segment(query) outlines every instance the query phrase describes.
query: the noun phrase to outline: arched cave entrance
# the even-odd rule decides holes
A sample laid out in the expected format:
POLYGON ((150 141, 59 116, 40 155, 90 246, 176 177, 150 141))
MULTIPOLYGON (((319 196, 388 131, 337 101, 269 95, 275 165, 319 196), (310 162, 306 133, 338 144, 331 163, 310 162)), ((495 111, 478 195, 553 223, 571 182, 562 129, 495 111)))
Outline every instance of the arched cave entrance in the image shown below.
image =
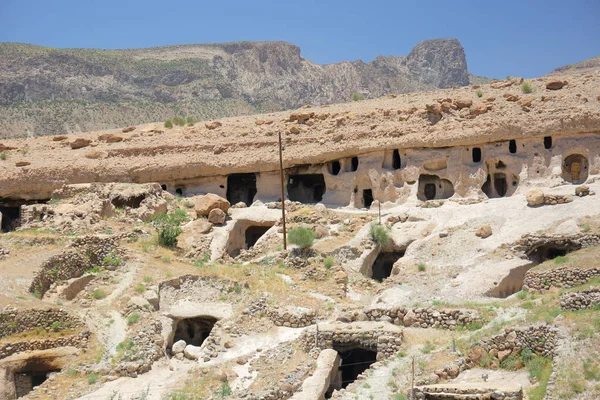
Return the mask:
POLYGON ((195 317, 193 318, 180 319, 177 323, 173 339, 170 347, 179 340, 183 340, 186 344, 200 347, 210 334, 217 320, 216 318, 210 317, 195 317))
POLYGON ((41 385, 48 379, 50 374, 58 372, 65 366, 65 364, 71 357, 64 354, 52 354, 53 350, 40 351, 36 351, 29 355, 22 353, 23 357, 18 356, 14 359, 0 365, 0 376, 4 377, 0 381, 0 398, 5 399, 11 399, 22 398, 31 392, 36 387, 41 385))
POLYGON ((552 137, 550 136, 545 136, 543 140, 545 150, 546 149, 551 149, 553 144, 552 137))
POLYGON ((370 208, 370 207, 374 200, 373 196, 372 189, 364 189, 363 192, 363 204, 365 208, 370 208))
POLYGON ((527 253, 528 258, 533 262, 537 264, 560 257, 566 256, 569 252, 577 250, 582 246, 575 243, 571 243, 570 245, 562 244, 547 243, 534 248, 527 253))
POLYGON ((121 195, 117 195, 111 199, 111 202, 115 208, 123 208, 127 207, 134 208, 140 208, 141 202, 145 199, 145 195, 141 195, 126 197, 121 195))
POLYGON ((509 151, 511 154, 515 154, 517 151, 517 147, 516 140, 513 139, 509 141, 509 151))
POLYGON ((505 173, 493 173, 492 175, 488 174, 486 181, 482 187, 482 191, 486 194, 488 198, 504 197, 507 193, 508 189, 508 185, 505 173))
POLYGON ((438 199, 446 199, 454 195, 454 188, 452 182, 446 179, 441 179, 436 175, 429 175, 423 174, 419 176, 418 191, 417 195, 418 199, 422 201, 438 199))
POLYGON ((0 207, 1 231, 6 232, 14 231, 20 224, 20 206, 15 207, 0 207))
POLYGON ((487 292, 486 295, 491 297, 502 298, 508 297, 518 292, 522 289, 526 272, 538 264, 536 263, 530 263, 510 270, 508 275, 502 279, 498 285, 487 292))
POLYGON ((270 226, 249 226, 245 232, 245 238, 246 248, 249 249, 254 246, 259 239, 272 227, 270 226))
POLYGON ((587 158, 580 154, 573 154, 565 158, 562 169, 563 175, 563 179, 574 184, 580 184, 586 181, 588 177, 588 168, 589 166, 587 158))
POLYGON ((359 165, 359 161, 358 157, 354 156, 356 157, 352 157, 351 162, 351 170, 352 172, 357 171, 359 165))
POLYGON ((240 174, 232 174, 227 176, 227 184, 226 199, 233 205, 242 202, 249 206, 253 203, 255 195, 257 194, 256 179, 256 174, 252 173, 244 173, 240 174))
POLYGON ((326 191, 326 187, 323 174, 302 174, 300 175, 291 175, 288 179, 287 189, 289 200, 296 201, 303 203, 316 203, 321 201, 326 191))
POLYGON ((472 150, 472 159, 473 163, 480 163, 482 160, 482 153, 481 148, 475 147, 472 150))
POLYGON ((376 362, 377 353, 374 351, 357 347, 349 349, 343 347, 339 348, 334 346, 340 357, 340 364, 339 364, 337 377, 331 382, 330 386, 325 395, 325 398, 331 398, 335 390, 343 389, 352 383, 374 363, 376 362))
POLYGON ((395 149, 393 152, 393 154, 392 165, 393 169, 400 169, 401 167, 401 159, 400 155, 399 150, 395 149))
POLYGON ((329 163, 329 172, 333 175, 338 175, 341 169, 341 166, 340 161, 336 160, 329 163))
POLYGON ((402 257, 404 256, 405 252, 403 251, 391 251, 389 252, 380 252, 379 254, 373 263, 371 270, 371 278, 380 282, 381 282, 387 278, 391 275, 394 263, 402 257))

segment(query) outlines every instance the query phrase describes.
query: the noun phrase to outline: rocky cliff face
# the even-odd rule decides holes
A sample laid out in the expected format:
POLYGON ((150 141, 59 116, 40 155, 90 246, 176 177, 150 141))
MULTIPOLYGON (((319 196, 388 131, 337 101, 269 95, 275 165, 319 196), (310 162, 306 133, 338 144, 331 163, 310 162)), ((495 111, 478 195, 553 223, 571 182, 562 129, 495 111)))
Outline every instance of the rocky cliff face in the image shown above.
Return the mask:
POLYGON ((200 119, 279 110, 309 104, 324 104, 349 101, 354 92, 362 93, 367 97, 468 85, 469 79, 464 50, 456 39, 436 39, 419 43, 407 57, 380 56, 368 64, 360 61, 318 65, 302 57, 299 47, 285 42, 247 42, 201 45, 172 46, 159 48, 130 50, 54 49, 11 43, 0 43, 0 137, 52 134, 106 128, 166 119, 175 115, 192 115, 200 119))

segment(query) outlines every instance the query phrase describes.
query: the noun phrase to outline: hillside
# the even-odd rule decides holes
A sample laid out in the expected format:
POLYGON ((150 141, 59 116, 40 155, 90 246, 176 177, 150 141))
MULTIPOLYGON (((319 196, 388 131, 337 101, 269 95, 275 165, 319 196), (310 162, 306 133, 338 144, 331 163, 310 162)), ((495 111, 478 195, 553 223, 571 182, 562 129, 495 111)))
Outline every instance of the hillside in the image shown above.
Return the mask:
POLYGON ((456 39, 436 39, 418 43, 407 56, 379 56, 367 64, 361 60, 324 65, 318 65, 302 57, 299 46, 283 42, 245 42, 218 44, 190 45, 128 50, 56 49, 16 43, 0 43, 0 138, 35 136, 86 131, 167 119, 178 114, 191 115, 200 120, 294 108, 306 104, 326 104, 350 101, 353 93, 361 93, 369 99, 392 93, 404 93, 469 85, 469 77, 464 49, 456 39))
POLYGON ((555 70, 546 75, 550 76, 570 74, 574 74, 589 73, 595 72, 600 70, 600 56, 596 56, 577 63, 565 65, 555 69, 555 70))

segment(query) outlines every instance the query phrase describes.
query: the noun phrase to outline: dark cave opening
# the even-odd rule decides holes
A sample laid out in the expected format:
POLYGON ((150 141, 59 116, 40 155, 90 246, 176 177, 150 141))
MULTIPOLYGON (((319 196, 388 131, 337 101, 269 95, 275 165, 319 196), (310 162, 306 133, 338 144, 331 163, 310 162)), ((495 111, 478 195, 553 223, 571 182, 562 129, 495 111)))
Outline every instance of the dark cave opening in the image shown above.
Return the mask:
POLYGON ((7 232, 14 231, 20 224, 20 206, 15 207, 0 207, 1 221, 1 228, 2 232, 7 232))
POLYGON ((246 248, 248 249, 254 246, 259 239, 272 227, 269 226, 249 226, 245 232, 245 236, 246 248))
POLYGON ((182 339, 186 344, 196 346, 201 346, 211 332, 217 320, 217 319, 210 317, 196 317, 194 318, 188 318, 180 320, 177 324, 172 344, 182 339))
POLYGON ((144 195, 133 196, 129 197, 122 197, 118 195, 111 199, 111 202, 115 208, 123 208, 127 207, 134 208, 138 208, 141 206, 141 202, 145 199, 144 195))
POLYGON ((303 174, 301 175, 293 175, 289 176, 287 186, 288 196, 290 200, 305 203, 314 203, 322 201, 323 196, 326 191, 326 187, 323 174, 303 174))
POLYGON ((355 348, 350 350, 336 349, 340 357, 340 364, 339 364, 337 377, 332 381, 328 390, 325 395, 325 398, 331 398, 335 390, 343 389, 352 383, 374 363, 376 362, 377 353, 374 351, 368 350, 361 348, 355 348))
POLYGON ((242 202, 249 206, 253 203, 255 195, 257 194, 256 178, 256 174, 252 173, 244 173, 240 174, 232 174, 227 176, 227 186, 226 199, 233 205, 242 202))
POLYGON ((365 208, 369 208, 372 204, 374 200, 372 190, 370 189, 364 189, 363 192, 363 203, 365 208))
POLYGON ((374 262, 372 266, 372 273, 371 278, 380 282, 381 282, 390 276, 393 268, 394 263, 399 259, 404 256, 404 251, 395 251, 391 252, 380 252, 374 262))

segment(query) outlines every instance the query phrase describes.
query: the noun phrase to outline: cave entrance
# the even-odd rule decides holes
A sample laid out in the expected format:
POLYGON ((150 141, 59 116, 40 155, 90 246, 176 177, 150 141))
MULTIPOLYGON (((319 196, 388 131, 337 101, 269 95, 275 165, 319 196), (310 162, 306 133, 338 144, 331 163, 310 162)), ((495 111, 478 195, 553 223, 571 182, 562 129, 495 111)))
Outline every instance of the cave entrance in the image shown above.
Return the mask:
POLYGON ((15 207, 0 207, 1 231, 6 232, 14 231, 20 224, 20 206, 15 207))
POLYGON ((404 256, 405 253, 402 251, 394 251, 392 252, 380 252, 374 262, 372 266, 372 273, 371 278, 380 282, 381 282, 390 276, 393 268, 394 263, 399 259, 404 256))
POLYGON ((441 179, 436 175, 431 175, 423 174, 419 176, 418 189, 417 196, 419 200, 424 201, 438 199, 446 199, 454 195, 454 188, 452 182, 446 179, 441 179))
POLYGON ((249 226, 245 232, 245 236, 246 248, 249 249, 254 246, 259 239, 272 227, 269 226, 249 226))
POLYGON ((393 169, 400 169, 401 167, 401 159, 400 155, 399 150, 395 149, 393 152, 393 154, 392 165, 393 169))
POLYGON ((373 196, 372 189, 364 189, 363 192, 363 203, 365 208, 370 208, 374 200, 373 196))
POLYGON ((567 157, 566 157, 563 163, 563 179, 570 182, 574 184, 578 184, 582 183, 587 180, 588 174, 588 162, 587 158, 582 155, 578 154, 573 154, 567 157))
POLYGON ((432 183, 426 183, 424 187, 424 196, 426 200, 431 200, 435 198, 436 194, 436 185, 432 183))
POLYGON ((528 254, 529 259, 538 264, 542 263, 546 261, 554 259, 558 257, 562 257, 566 256, 566 254, 581 247, 570 249, 567 247, 560 246, 556 246, 552 244, 545 244, 547 245, 542 245, 535 248, 530 252, 528 254))
POLYGON ((14 374, 15 389, 17 398, 20 398, 25 396, 32 391, 35 387, 39 386, 45 382, 48 378, 49 374, 56 372, 59 372, 59 370, 34 370, 32 371, 25 371, 19 372, 14 374))
POLYGON ((141 202, 145 199, 144 195, 126 197, 118 195, 111 199, 112 205, 116 208, 120 208, 122 209, 126 207, 134 208, 135 209, 141 207, 141 202))
POLYGON ((242 174, 232 174, 227 176, 227 189, 226 196, 228 201, 233 205, 242 202, 249 206, 253 203, 255 195, 257 194, 256 179, 256 174, 252 173, 244 173, 242 174))
POLYGON ((172 344, 180 340, 184 340, 186 344, 200 347, 211 332, 217 320, 217 319, 210 317, 196 317, 194 318, 188 318, 178 321, 173 339, 172 344))
POLYGON ((522 289, 526 272, 538 264, 538 263, 533 262, 510 270, 508 275, 502 279, 498 285, 486 293, 487 296, 499 298, 506 298, 518 292, 522 289))
POLYGON ((508 191, 508 185, 505 173, 495 173, 491 175, 488 174, 486 181, 482 187, 482 191, 486 194, 488 198, 505 197, 508 191))
POLYGON ((335 390, 343 389, 352 383, 374 363, 376 362, 377 353, 374 351, 368 350, 361 348, 355 348, 348 350, 334 348, 340 356, 340 360, 337 377, 332 381, 328 390, 325 395, 325 398, 331 398, 335 390))
POLYGON ((293 175, 289 176, 287 186, 288 196, 290 200, 305 203, 316 203, 321 201, 326 191, 326 187, 323 174, 303 174, 299 175, 293 175))
POLYGON ((329 172, 333 175, 338 175, 341 170, 341 166, 340 161, 339 161, 335 160, 337 161, 332 161, 329 165, 329 172))

